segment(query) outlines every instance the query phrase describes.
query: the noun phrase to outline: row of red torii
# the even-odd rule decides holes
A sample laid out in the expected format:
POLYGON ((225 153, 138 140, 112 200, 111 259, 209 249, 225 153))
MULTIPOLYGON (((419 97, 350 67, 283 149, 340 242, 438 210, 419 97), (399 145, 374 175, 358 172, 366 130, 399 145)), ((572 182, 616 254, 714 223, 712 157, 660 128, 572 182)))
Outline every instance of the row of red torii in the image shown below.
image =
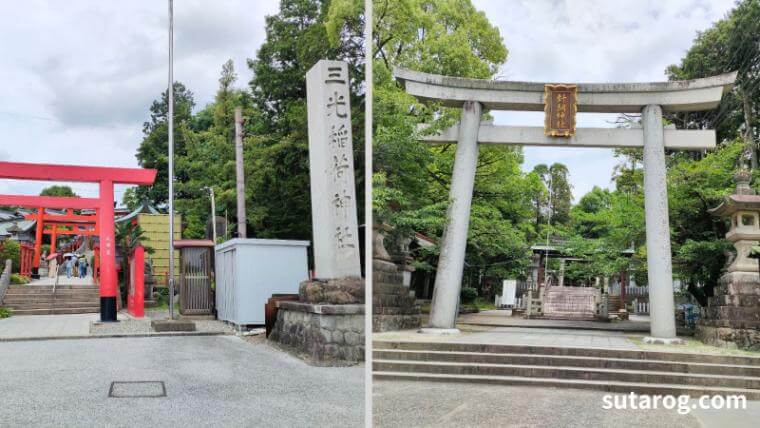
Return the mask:
POLYGON ((0 195, 0 205, 34 208, 38 211, 26 217, 37 221, 33 262, 35 274, 39 267, 43 234, 47 233, 51 234, 51 252, 55 251, 55 239, 59 235, 99 236, 100 242, 97 256, 100 266, 100 321, 117 321, 117 297, 118 289, 115 256, 116 247, 114 232, 114 184, 150 185, 154 183, 157 171, 153 169, 103 167, 4 162, 0 162, 0 179, 5 179, 95 183, 99 184, 99 196, 95 198, 15 195, 0 195), (65 209, 67 213, 60 215, 46 213, 45 209, 65 209), (92 215, 74 214, 74 210, 95 210, 96 214, 92 215))

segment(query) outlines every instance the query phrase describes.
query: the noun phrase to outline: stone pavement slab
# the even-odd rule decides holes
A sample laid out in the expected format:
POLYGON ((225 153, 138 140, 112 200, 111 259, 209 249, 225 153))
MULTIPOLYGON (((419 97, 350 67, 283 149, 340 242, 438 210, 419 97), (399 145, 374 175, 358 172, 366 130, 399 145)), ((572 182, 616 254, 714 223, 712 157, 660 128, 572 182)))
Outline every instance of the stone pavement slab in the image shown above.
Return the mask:
POLYGON ((638 349, 638 345, 630 339, 636 334, 610 331, 589 331, 583 330, 571 331, 563 329, 551 329, 500 327, 489 327, 473 328, 464 325, 460 325, 461 334, 453 335, 442 335, 420 334, 413 330, 378 333, 373 334, 373 340, 390 340, 427 341, 461 343, 479 343, 512 345, 513 344, 547 346, 580 347, 593 347, 627 349, 638 349))
POLYGON ((607 322, 601 321, 533 319, 526 319, 520 316, 511 316, 511 311, 505 310, 487 310, 476 313, 466 314, 460 315, 457 322, 464 325, 498 326, 507 327, 552 328, 580 329, 608 331, 640 332, 644 333, 650 331, 649 316, 643 316, 631 315, 630 320, 624 321, 607 322))
POLYGON ((99 314, 70 314, 66 315, 34 315, 14 316, 4 319, 0 319, 0 340, 9 339, 52 337, 56 338, 85 336, 90 334, 90 323, 99 319, 99 314))
POLYGON ((235 427, 240 426, 336 426, 363 427, 364 367, 339 368, 310 366, 266 344, 250 344, 235 336, 184 336, 179 337, 111 338, 100 339, 8 342, 0 343, 0 401, 0 426, 141 426, 162 427, 195 426, 235 427), (166 389, 166 397, 150 398, 108 398, 112 381, 163 381, 166 389))

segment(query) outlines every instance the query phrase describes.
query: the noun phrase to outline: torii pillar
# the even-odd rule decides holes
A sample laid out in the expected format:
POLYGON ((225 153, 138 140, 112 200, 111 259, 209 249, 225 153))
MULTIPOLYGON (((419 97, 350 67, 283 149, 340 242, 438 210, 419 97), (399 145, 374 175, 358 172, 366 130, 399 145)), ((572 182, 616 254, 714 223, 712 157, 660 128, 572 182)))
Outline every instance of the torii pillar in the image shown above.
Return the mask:
POLYGON ((98 213, 98 224, 100 236, 100 321, 109 322, 117 320, 117 305, 118 287, 116 271, 114 225, 114 184, 150 185, 154 183, 157 171, 153 169, 100 167, 0 162, 0 178, 9 179, 99 183, 99 198, 34 196, 0 195, 0 205, 39 207, 41 219, 45 208, 96 209, 98 213))
POLYGON ((492 81, 435 75, 394 67, 393 76, 418 100, 462 109, 460 123, 435 135, 424 135, 424 141, 432 143, 457 143, 445 228, 443 236, 428 328, 421 331, 440 334, 456 333, 456 319, 462 278, 479 144, 502 144, 573 147, 644 148, 644 180, 648 276, 650 289, 651 336, 644 339, 650 343, 681 343, 676 336, 666 175, 665 150, 703 150, 715 148, 715 130, 687 130, 665 129, 662 122, 663 110, 670 112, 698 111, 716 108, 723 94, 730 90, 736 78, 736 72, 695 80, 672 82, 582 84, 557 85, 533 82, 492 81), (610 113, 642 113, 642 128, 620 129, 592 128, 575 129, 575 112, 610 113), (546 127, 510 126, 496 126, 480 123, 482 109, 494 110, 545 111, 546 127))

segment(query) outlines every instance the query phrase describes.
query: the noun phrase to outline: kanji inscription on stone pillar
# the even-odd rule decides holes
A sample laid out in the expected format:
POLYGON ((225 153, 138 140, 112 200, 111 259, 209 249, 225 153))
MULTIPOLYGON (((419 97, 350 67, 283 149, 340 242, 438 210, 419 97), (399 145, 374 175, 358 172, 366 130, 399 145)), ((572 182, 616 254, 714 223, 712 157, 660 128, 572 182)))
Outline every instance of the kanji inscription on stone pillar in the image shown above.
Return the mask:
POLYGON ((348 68, 346 62, 321 60, 307 72, 307 94, 309 153, 315 272, 316 278, 327 279, 361 275, 353 159, 348 68))

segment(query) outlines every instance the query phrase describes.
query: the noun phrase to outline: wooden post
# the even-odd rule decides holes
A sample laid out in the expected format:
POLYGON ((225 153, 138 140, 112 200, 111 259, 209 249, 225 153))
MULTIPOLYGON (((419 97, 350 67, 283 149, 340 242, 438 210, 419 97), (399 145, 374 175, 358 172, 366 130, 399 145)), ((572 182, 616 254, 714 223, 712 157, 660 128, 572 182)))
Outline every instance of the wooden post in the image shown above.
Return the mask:
POLYGON ((245 198, 244 172, 243 163, 243 156, 242 127, 243 123, 241 107, 236 107, 234 112, 235 130, 235 146, 236 168, 236 182, 237 202, 238 238, 246 238, 246 221, 245 198))

